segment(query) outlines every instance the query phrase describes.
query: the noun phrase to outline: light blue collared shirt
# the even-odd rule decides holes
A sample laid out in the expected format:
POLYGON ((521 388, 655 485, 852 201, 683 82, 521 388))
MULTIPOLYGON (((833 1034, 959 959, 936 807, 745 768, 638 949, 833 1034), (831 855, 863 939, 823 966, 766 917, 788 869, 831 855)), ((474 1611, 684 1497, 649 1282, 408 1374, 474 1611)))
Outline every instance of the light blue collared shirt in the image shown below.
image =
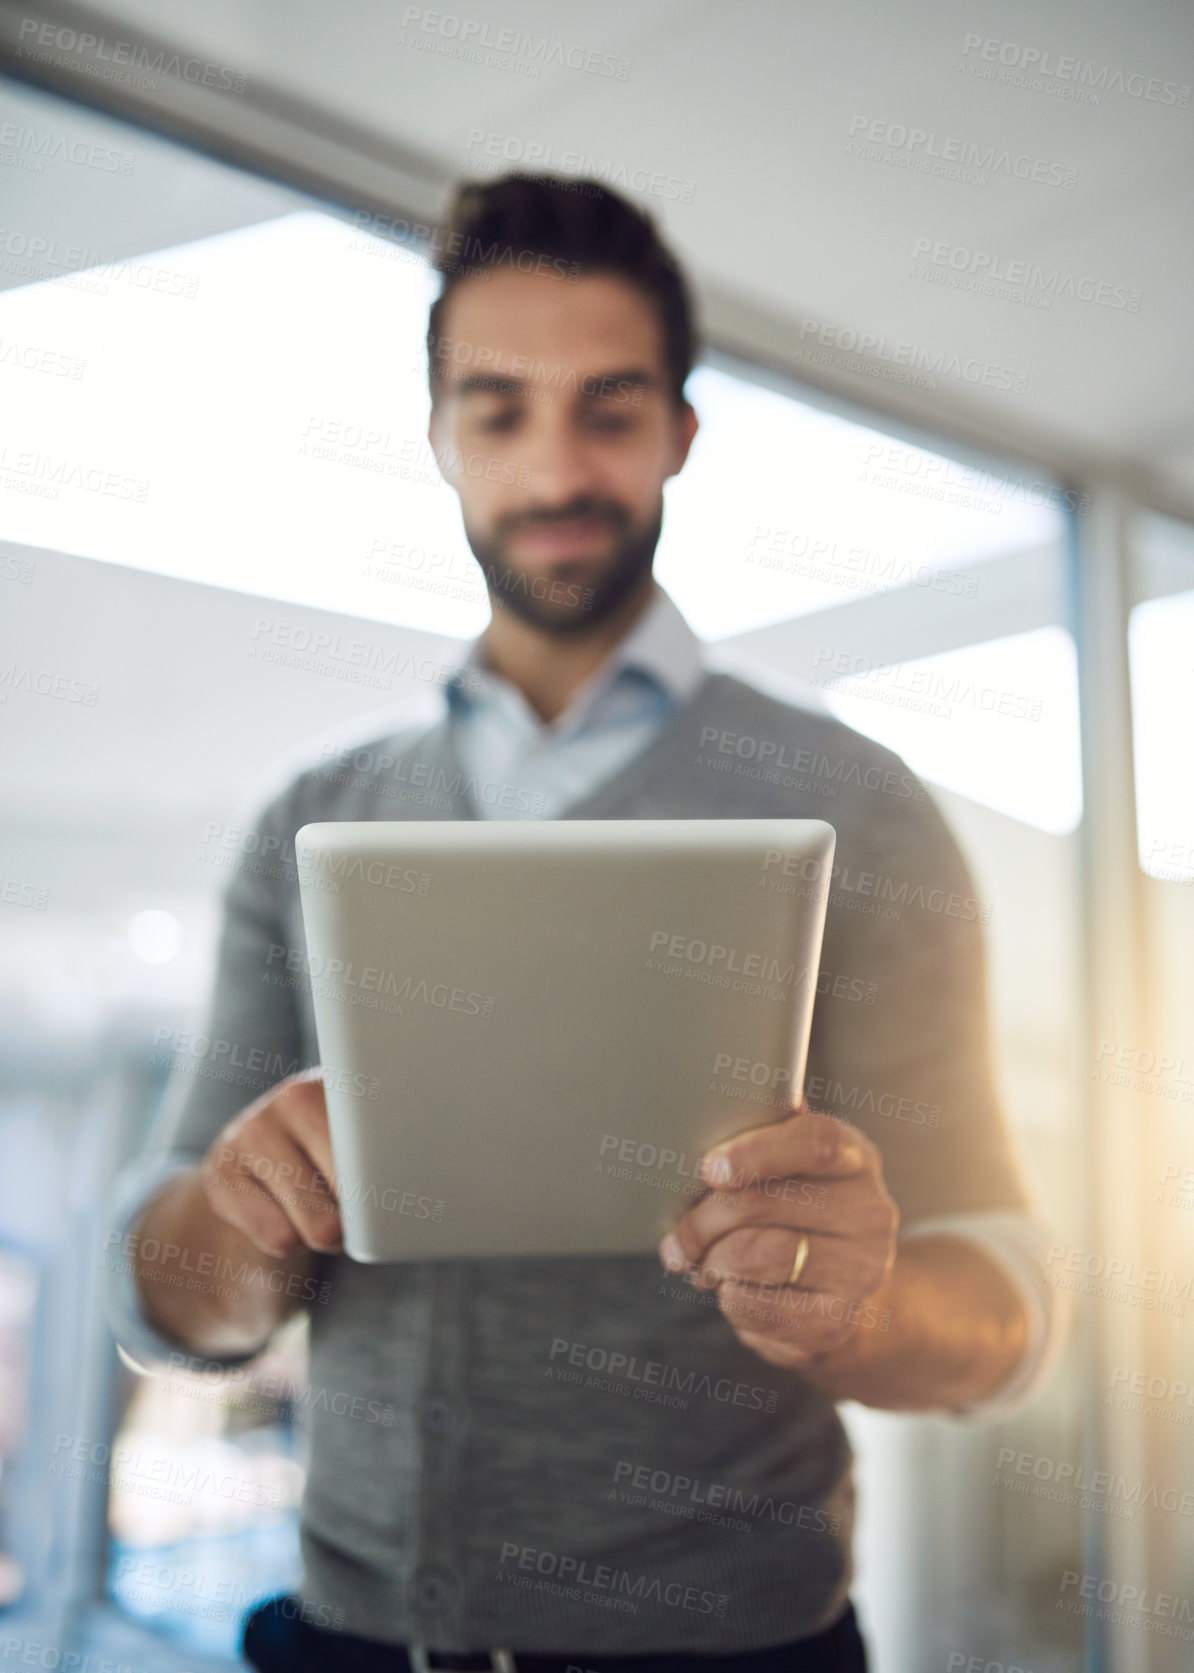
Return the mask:
POLYGON ((518 786, 520 796, 472 795, 473 812, 480 818, 554 818, 613 775, 643 751, 678 709, 693 696, 708 671, 701 644, 668 594, 656 581, 647 607, 606 659, 575 692, 564 711, 548 724, 539 718, 519 689, 487 667, 480 638, 473 643, 457 670, 470 678, 448 683, 446 688, 457 755, 465 775, 481 786, 518 786))

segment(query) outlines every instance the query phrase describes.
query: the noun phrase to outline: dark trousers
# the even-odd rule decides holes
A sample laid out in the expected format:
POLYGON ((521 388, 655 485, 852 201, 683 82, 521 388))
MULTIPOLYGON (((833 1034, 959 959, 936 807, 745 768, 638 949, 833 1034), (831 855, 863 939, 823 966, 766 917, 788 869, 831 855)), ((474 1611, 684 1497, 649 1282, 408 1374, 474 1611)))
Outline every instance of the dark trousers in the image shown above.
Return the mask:
MULTIPOLYGON (((640 1673, 867 1673, 865 1649, 851 1605, 826 1632, 766 1650, 713 1654, 682 1653, 633 1656, 604 1656, 582 1651, 569 1655, 520 1654, 514 1649, 518 1673, 640 1673)), ((261 1606, 246 1618, 242 1643, 242 1656, 259 1673, 410 1673, 410 1662, 404 1649, 373 1640, 321 1628, 303 1620, 298 1599, 283 1596, 261 1606)))

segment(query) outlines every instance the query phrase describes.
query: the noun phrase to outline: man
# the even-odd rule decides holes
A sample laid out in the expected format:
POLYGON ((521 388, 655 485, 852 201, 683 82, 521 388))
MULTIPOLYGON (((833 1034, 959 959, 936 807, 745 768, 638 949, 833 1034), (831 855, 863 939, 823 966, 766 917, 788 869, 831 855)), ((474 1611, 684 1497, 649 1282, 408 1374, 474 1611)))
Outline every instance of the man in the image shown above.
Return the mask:
POLYGON ((841 867, 884 877, 905 904, 895 918, 851 912, 830 897, 804 1104, 776 1121, 743 1109, 743 1132, 704 1161, 706 1192, 679 1217, 659 1256, 360 1264, 344 1257, 293 864, 243 863, 231 879, 207 1036, 257 1050, 255 1086, 198 1079, 124 1186, 113 1219, 133 1253, 127 1293, 112 1292, 113 1328, 135 1357, 182 1350, 213 1366, 245 1363, 299 1305, 309 1311, 313 1428, 301 1530, 305 1573, 297 1596, 250 1618, 244 1650, 260 1669, 510 1665, 551 1673, 572 1669, 861 1670, 865 1656, 848 1599, 852 1500, 849 1450, 834 1401, 992 1417, 1016 1409, 1049 1371, 1062 1331, 1043 1261, 1048 1234, 1032 1221, 991 1080, 980 919, 968 871, 937 809, 898 757, 838 723, 708 667, 691 632, 651 574, 666 481, 683 467, 698 426, 683 390, 695 351, 686 284, 649 219, 611 192, 518 174, 459 191, 438 263, 444 283, 430 320, 431 440, 491 594, 492 621, 444 690, 442 708, 318 756, 267 802, 255 828, 285 858, 301 825, 323 819, 829 817, 841 867), (394 1409, 391 1426, 346 1421, 330 1394, 394 1409), (210 1285, 172 1282, 182 1251, 214 1277, 210 1285), (756 755, 800 770, 731 770, 756 755))

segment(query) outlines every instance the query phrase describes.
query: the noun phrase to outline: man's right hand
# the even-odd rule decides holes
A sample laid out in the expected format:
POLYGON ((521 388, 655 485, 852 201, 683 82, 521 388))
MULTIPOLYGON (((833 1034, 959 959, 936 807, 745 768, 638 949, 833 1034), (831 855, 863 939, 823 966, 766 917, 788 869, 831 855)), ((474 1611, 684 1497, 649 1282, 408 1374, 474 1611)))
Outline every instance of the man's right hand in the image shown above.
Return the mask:
POLYGON ((316 1290, 314 1278, 319 1256, 342 1249, 342 1231, 321 1071, 313 1069, 276 1085, 224 1126, 202 1161, 169 1180, 148 1203, 136 1229, 136 1277, 141 1304, 150 1322, 194 1353, 216 1356, 251 1354, 263 1348, 279 1325, 316 1290))
POLYGON ((317 1252, 338 1252, 344 1247, 322 1075, 316 1068, 280 1083, 235 1117, 215 1139, 200 1167, 199 1180, 214 1215, 246 1236, 260 1250, 282 1261, 301 1244, 317 1252))

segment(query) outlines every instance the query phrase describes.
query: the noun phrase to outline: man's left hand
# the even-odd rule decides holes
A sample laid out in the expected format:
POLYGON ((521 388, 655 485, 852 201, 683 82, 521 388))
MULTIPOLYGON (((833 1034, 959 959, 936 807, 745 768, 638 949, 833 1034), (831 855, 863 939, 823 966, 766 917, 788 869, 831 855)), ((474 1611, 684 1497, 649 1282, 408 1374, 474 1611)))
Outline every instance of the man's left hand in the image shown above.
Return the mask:
POLYGON ((773 1365, 827 1367, 852 1348, 860 1330, 881 1323, 873 1300, 891 1279, 900 1213, 884 1185, 881 1157, 872 1142, 854 1125, 811 1111, 804 1102, 783 1119, 742 1132, 710 1149, 700 1171, 710 1191, 688 1210, 660 1245, 660 1257, 672 1272, 689 1271, 697 1287, 716 1290, 719 1306, 742 1342, 773 1365), (788 1284, 803 1233, 810 1247, 796 1286, 788 1284))

